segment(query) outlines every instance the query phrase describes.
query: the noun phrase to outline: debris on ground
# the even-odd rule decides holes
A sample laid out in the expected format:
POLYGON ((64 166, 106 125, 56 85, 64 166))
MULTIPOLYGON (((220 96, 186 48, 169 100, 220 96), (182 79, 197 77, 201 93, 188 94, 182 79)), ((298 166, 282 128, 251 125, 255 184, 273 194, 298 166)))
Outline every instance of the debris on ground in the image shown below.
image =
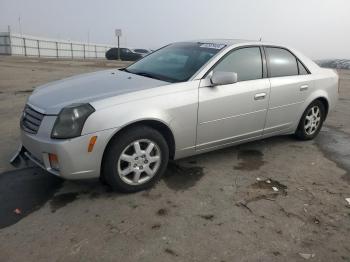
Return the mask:
POLYGON ((272 187, 273 191, 278 192, 279 191, 277 187, 272 187))
POLYGON ((258 189, 270 190, 275 192, 278 193, 285 195, 287 194, 287 186, 284 185, 277 181, 272 179, 268 179, 262 180, 259 178, 260 180, 257 179, 257 182, 253 184, 252 185, 253 188, 258 189))
POLYGON ((313 253, 308 254, 310 253, 299 253, 299 255, 303 258, 307 260, 311 258, 314 258, 315 256, 315 254, 313 253))
POLYGON ((320 224, 320 220, 318 218, 314 217, 313 220, 314 223, 316 224, 320 224))
POLYGON ((347 201, 350 206, 350 198, 346 198, 345 200, 347 201))
POLYGON ((19 215, 23 212, 18 208, 16 208, 14 211, 15 214, 19 215))
POLYGON ((209 214, 207 215, 200 215, 200 217, 206 220, 208 220, 212 221, 213 220, 215 216, 213 214, 209 214))

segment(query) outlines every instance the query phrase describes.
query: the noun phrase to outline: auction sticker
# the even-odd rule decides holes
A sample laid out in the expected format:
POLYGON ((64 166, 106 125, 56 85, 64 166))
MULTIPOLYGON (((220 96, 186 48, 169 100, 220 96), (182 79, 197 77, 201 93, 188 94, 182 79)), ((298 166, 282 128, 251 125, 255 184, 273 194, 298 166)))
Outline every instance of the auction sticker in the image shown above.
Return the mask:
POLYGON ((225 47, 226 46, 225 44, 209 43, 204 43, 199 46, 202 48, 206 48, 217 49, 219 50, 225 47))

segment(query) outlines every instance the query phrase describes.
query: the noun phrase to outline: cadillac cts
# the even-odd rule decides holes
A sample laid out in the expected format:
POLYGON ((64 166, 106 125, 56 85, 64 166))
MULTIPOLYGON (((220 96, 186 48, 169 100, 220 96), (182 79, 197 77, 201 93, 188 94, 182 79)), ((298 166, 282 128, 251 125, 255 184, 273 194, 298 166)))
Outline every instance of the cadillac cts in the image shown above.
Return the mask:
POLYGON ((309 140, 317 136, 328 113, 335 106, 338 96, 338 76, 333 70, 322 69, 309 59, 294 49, 266 43, 230 40, 205 40, 207 41, 174 43, 164 47, 124 69, 115 69, 76 76, 37 87, 28 99, 21 118, 21 146, 11 162, 15 163, 24 158, 28 159, 55 175, 68 179, 99 178, 108 183, 113 189, 125 192, 134 192, 152 186, 165 171, 169 159, 177 159, 245 142, 283 134, 294 134, 298 139, 309 140))

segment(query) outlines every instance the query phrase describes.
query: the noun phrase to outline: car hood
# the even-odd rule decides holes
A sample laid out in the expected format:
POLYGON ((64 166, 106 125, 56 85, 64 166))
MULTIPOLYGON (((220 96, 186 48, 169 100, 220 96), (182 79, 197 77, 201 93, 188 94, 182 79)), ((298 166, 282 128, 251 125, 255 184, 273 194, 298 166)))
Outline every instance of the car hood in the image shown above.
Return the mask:
POLYGON ((44 114, 58 114, 63 107, 75 103, 87 103, 106 98, 123 94, 170 84, 166 82, 129 73, 115 69, 73 76, 69 78, 53 82, 37 87, 28 99, 28 104, 44 114))

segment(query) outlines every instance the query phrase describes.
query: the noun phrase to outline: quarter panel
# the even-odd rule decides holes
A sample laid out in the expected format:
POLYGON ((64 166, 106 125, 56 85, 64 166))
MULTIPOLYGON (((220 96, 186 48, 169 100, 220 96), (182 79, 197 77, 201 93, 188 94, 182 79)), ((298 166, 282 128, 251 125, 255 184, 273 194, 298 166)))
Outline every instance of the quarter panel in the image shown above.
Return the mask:
POLYGON ((292 129, 293 133, 296 130, 302 115, 306 109, 311 103, 313 101, 319 98, 323 98, 327 100, 329 106, 328 111, 333 110, 337 102, 338 98, 338 75, 331 70, 326 69, 323 73, 321 72, 317 74, 313 75, 314 83, 314 87, 304 102, 298 109, 292 129))

